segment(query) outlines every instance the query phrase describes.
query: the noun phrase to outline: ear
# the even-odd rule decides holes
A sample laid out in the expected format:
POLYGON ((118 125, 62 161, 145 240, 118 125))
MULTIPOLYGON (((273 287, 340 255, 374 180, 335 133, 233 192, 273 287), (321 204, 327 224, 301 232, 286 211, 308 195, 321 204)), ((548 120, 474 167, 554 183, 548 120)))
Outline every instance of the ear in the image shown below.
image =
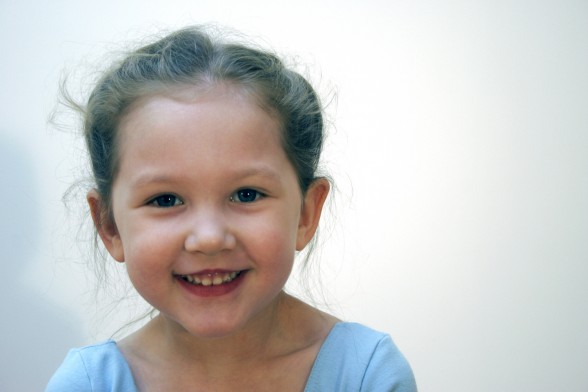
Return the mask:
POLYGON ((300 251, 305 247, 315 234, 320 220, 322 209, 330 188, 330 185, 327 179, 323 178, 319 178, 312 183, 304 196, 303 204, 298 228, 296 246, 296 250, 300 251))
POLYGON ((101 198, 97 191, 93 189, 87 193, 87 199, 94 224, 101 239, 109 253, 117 262, 124 262, 124 253, 121 239, 114 221, 107 211, 101 198))

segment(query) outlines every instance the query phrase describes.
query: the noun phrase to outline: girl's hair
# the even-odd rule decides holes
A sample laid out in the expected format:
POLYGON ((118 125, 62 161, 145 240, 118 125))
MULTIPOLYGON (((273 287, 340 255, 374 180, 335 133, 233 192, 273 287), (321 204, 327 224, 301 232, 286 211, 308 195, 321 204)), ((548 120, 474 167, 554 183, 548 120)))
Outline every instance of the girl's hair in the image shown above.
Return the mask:
POLYGON ((135 101, 142 97, 187 86, 204 87, 222 83, 230 83, 252 95, 260 106, 277 119, 281 127, 283 147, 297 175, 300 188, 303 194, 315 179, 324 137, 324 124, 321 103, 311 85, 298 73, 285 67, 282 61, 272 53, 239 43, 221 42, 197 27, 188 27, 175 32, 130 53, 121 61, 113 65, 100 79, 90 96, 84 111, 84 134, 90 156, 95 183, 106 213, 111 217, 111 190, 118 168, 117 130, 121 120, 135 101))

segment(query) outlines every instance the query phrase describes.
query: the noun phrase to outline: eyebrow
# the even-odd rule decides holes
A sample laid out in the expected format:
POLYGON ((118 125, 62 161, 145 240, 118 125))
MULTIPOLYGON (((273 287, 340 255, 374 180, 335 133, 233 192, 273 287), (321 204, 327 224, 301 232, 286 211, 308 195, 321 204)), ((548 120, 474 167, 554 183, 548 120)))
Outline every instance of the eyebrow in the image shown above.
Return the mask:
POLYGON ((282 177, 279 173, 272 168, 268 166, 264 165, 260 165, 258 166, 252 167, 236 172, 235 175, 236 178, 243 178, 259 176, 267 178, 272 181, 281 182, 282 177))
MULTIPOLYGON (((282 176, 276 171, 270 167, 265 165, 260 165, 258 166, 251 167, 241 170, 236 170, 230 174, 231 179, 237 180, 252 177, 262 177, 274 182, 281 182, 282 176)), ((131 182, 133 186, 138 187, 146 186, 152 184, 165 184, 174 183, 180 181, 186 175, 171 175, 146 172, 140 174, 133 180, 131 182)))

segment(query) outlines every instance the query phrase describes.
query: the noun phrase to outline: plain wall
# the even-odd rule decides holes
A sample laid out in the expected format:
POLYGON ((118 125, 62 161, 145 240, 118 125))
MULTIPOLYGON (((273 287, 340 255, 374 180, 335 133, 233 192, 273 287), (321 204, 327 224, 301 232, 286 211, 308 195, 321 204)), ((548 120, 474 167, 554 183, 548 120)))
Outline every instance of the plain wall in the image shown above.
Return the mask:
POLYGON ((322 238, 325 244, 315 260, 320 266, 327 304, 338 316, 390 332, 412 365, 421 391, 578 391, 588 391, 588 5, 585 0, 360 1, 115 1, 87 2, 64 0, 41 2, 0 0, 0 187, 0 242, 2 246, 0 300, 0 390, 9 392, 41 390, 70 347, 108 338, 126 319, 135 302, 110 303, 105 294, 94 295, 89 246, 80 232, 79 203, 64 207, 61 198, 71 184, 83 176, 83 146, 67 121, 60 131, 46 123, 56 101, 58 82, 65 69, 73 81, 92 72, 108 52, 119 49, 123 43, 168 28, 209 21, 231 26, 283 53, 297 55, 327 98, 333 90, 338 97, 329 105, 330 133, 325 162, 338 187, 322 238))

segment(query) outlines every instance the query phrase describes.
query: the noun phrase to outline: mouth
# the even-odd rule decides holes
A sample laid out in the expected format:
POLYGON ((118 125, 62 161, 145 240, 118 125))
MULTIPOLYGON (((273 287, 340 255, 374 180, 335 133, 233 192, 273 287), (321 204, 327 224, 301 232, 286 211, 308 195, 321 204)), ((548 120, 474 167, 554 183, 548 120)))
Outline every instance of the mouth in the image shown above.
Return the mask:
POLYGON ((238 278, 244 271, 233 271, 229 272, 210 272, 194 274, 184 275, 177 275, 178 278, 192 285, 197 286, 218 286, 229 283, 238 278))

